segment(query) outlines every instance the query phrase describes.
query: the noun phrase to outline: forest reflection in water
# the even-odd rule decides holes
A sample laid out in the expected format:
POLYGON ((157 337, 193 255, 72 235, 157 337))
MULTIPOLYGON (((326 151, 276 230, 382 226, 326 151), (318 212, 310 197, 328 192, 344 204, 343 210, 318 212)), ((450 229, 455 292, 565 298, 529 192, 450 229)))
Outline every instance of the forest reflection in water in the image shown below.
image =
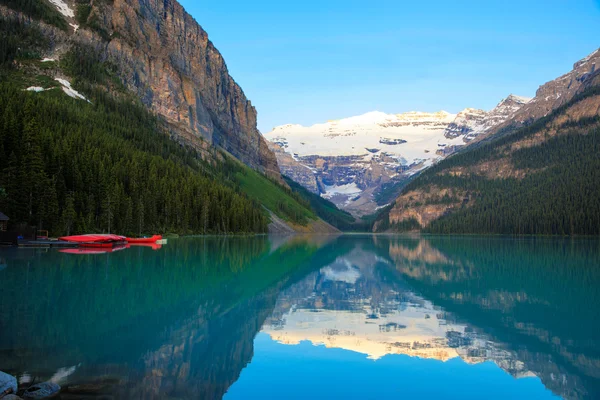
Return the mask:
MULTIPOLYGON (((124 398, 222 398, 281 397, 281 389, 272 381, 285 362, 292 368, 287 390, 312 390, 312 398, 326 397, 336 385, 323 383, 314 371, 326 363, 324 353, 344 352, 330 364, 348 374, 360 372, 365 385, 372 383, 369 394, 384 393, 410 394, 410 383, 381 382, 376 375, 388 372, 414 374, 415 365, 423 371, 413 382, 421 382, 427 374, 443 371, 449 384, 455 379, 484 380, 485 385, 459 389, 438 385, 449 397, 466 398, 494 389, 496 397, 547 398, 553 394, 568 399, 592 399, 600 397, 600 292, 600 254, 598 241, 592 239, 427 237, 347 236, 220 238, 189 238, 174 240, 157 252, 143 248, 102 255, 67 255, 55 251, 9 250, 0 254, 6 266, 0 273, 3 289, 0 295, 0 370, 17 375, 21 381, 54 379, 65 388, 65 395, 77 397, 82 390, 124 398)), ((414 387, 414 394, 427 394, 428 387, 414 387)))

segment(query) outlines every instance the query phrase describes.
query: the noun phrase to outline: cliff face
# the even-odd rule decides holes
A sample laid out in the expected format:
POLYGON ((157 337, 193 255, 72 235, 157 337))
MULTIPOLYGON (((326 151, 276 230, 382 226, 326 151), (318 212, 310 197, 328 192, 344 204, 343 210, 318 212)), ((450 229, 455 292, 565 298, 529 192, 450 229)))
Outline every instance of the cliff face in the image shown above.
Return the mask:
POLYGON ((270 148, 276 156, 281 172, 295 181, 299 183, 310 191, 316 194, 320 194, 317 178, 314 172, 307 166, 296 160, 280 146, 277 144, 272 142, 268 142, 270 148))
POLYGON ((80 30, 75 34, 76 40, 83 40, 104 48, 107 56, 117 67, 117 72, 128 89, 137 94, 144 104, 166 120, 178 137, 195 146, 199 146, 202 139, 227 151, 246 164, 277 180, 281 180, 276 158, 257 129, 257 112, 239 86, 229 74, 223 57, 208 39, 208 35, 177 1, 171 0, 158 1, 142 0, 115 0, 112 5, 101 2, 92 2, 92 10, 87 20, 100 27, 94 30, 104 32, 111 37, 107 45, 96 33, 89 30, 80 30))

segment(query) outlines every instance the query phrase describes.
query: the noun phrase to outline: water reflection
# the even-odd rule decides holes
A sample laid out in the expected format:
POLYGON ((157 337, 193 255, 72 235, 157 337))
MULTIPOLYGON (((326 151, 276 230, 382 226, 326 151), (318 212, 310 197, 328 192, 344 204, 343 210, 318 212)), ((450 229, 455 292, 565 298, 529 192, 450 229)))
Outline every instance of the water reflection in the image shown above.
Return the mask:
MULTIPOLYGON (((52 379, 62 384, 71 395, 109 394, 119 398, 189 398, 220 399, 228 390, 233 397, 253 398, 246 376, 263 389, 260 398, 270 397, 264 387, 272 383, 261 359, 275 353, 300 369, 301 362, 290 354, 308 352, 305 343, 358 355, 369 362, 364 368, 387 365, 390 355, 402 355, 415 362, 439 359, 465 377, 475 370, 456 367, 454 359, 475 367, 491 362, 517 379, 537 376, 552 393, 571 400, 600 398, 600 345, 598 315, 600 311, 600 253, 597 241, 545 239, 533 240, 453 238, 319 237, 194 238, 174 240, 158 251, 143 247, 104 255, 73 255, 50 251, 8 250, 1 254, 7 266, 0 274, 0 370, 18 375, 22 382, 52 379), (263 347, 266 336, 280 347, 263 347)), ((318 377, 312 374, 300 385, 317 388, 318 377)), ((526 397, 543 397, 537 389, 526 397)), ((320 362, 307 356, 302 363, 320 362)), ((326 397, 324 389, 311 397, 326 397)))

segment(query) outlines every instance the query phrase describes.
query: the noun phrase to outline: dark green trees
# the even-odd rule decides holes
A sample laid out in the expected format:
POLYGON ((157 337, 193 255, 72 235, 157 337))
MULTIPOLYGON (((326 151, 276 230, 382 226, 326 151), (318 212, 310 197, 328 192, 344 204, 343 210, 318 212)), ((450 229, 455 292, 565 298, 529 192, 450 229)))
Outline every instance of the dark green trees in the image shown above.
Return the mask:
POLYGON ((0 87, 0 148, 5 156, 0 159, 0 186, 6 194, 0 200, 0 208, 11 217, 11 223, 26 223, 59 234, 79 232, 106 232, 133 233, 174 231, 184 233, 265 232, 268 221, 261 207, 236 189, 234 183, 220 176, 217 168, 211 167, 199 160, 194 152, 175 143, 163 132, 155 118, 136 105, 98 96, 92 104, 66 97, 58 88, 42 93, 26 92, 11 84, 3 83, 0 87))

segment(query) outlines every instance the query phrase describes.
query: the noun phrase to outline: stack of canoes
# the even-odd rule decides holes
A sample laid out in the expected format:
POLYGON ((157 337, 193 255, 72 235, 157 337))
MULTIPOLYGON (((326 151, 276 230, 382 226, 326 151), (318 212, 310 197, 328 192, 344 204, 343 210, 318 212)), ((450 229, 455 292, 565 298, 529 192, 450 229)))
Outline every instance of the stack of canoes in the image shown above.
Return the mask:
POLYGON ((151 246, 153 249, 161 247, 156 243, 162 240, 162 235, 157 235, 147 238, 129 238, 124 236, 108 234, 87 234, 85 235, 78 235, 61 237, 59 240, 76 244, 82 248, 105 249, 110 249, 130 244, 133 245, 142 245, 151 246))
POLYGON ((67 236, 59 238, 59 240, 77 244, 81 247, 96 248, 111 248, 115 246, 122 245, 127 243, 127 238, 123 236, 108 234, 88 234, 86 235, 81 235, 67 236))

